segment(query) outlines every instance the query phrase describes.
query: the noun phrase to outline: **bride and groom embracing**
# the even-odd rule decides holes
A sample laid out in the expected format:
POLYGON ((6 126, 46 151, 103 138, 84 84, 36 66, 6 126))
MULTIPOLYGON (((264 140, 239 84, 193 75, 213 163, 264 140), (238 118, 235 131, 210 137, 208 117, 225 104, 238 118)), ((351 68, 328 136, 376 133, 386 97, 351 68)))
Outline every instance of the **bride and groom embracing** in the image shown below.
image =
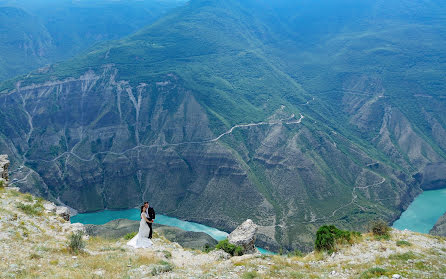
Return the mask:
POLYGON ((151 241, 152 235, 152 225, 154 221, 155 217, 155 212, 153 208, 149 206, 149 202, 144 202, 144 205, 140 208, 141 210, 140 215, 141 219, 138 234, 126 244, 135 248, 147 248, 153 245, 153 242, 151 241))

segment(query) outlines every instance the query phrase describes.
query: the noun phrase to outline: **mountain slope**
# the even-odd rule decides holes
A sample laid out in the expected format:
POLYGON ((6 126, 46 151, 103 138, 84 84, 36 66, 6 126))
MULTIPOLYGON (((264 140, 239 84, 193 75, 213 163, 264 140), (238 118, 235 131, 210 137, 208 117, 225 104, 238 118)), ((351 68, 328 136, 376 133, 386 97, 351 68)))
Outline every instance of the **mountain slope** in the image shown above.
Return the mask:
POLYGON ((195 0, 127 38, 102 44, 69 61, 51 66, 46 73, 35 72, 2 85, 0 121, 0 151, 8 153, 13 163, 15 184, 28 191, 62 202, 81 211, 132 207, 147 199, 163 213, 203 223, 229 231, 246 218, 250 218, 260 225, 259 244, 270 249, 311 249, 314 233, 321 224, 334 223, 345 228, 362 230, 371 219, 382 218, 392 222, 423 188, 444 187, 441 169, 445 166, 445 104, 441 90, 444 80, 439 75, 443 68, 442 30, 444 5, 430 6, 404 1, 398 6, 381 1, 340 1, 336 10, 326 1, 303 1, 300 5, 287 1, 206 1, 195 0), (417 42, 411 34, 423 34, 431 43, 417 42), (424 63, 433 66, 426 74, 424 63), (398 11, 392 16, 386 15, 388 11, 398 11), (322 10, 312 8, 324 3, 322 10), (408 67, 411 58, 416 61, 408 67))
POLYGON ((23 69, 34 69, 37 65, 41 65, 49 61, 45 58, 53 54, 54 48, 52 39, 46 28, 40 23, 38 19, 21 9, 10 7, 0 7, 0 35, 2 39, 0 46, 0 79, 7 77, 11 77, 23 73, 23 69))
POLYGON ((15 1, 1 0, 0 5, 0 36, 2 40, 0 44, 0 81, 21 74, 25 74, 40 67, 65 59, 70 58, 96 43, 102 41, 121 38, 156 20, 169 10, 182 4, 182 1, 113 1, 105 0, 83 1, 54 1, 50 0, 38 1, 15 1))

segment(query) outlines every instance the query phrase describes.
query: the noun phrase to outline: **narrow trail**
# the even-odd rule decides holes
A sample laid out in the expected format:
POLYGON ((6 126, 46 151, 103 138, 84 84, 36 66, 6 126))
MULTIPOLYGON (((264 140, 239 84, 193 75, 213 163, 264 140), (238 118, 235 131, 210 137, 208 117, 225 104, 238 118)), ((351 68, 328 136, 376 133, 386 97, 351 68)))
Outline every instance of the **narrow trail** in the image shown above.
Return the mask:
POLYGON ((232 127, 227 131, 214 138, 201 141, 197 141, 176 143, 157 144, 147 145, 140 144, 129 149, 125 150, 121 152, 115 152, 109 151, 99 152, 94 154, 87 159, 81 157, 71 151, 64 152, 51 160, 37 159, 39 160, 28 160, 29 162, 38 161, 49 162, 47 163, 53 162, 67 155, 71 155, 75 157, 81 161, 86 162, 92 161, 97 155, 104 154, 108 154, 120 156, 132 151, 137 150, 143 148, 164 147, 171 146, 178 146, 192 144, 205 144, 214 143, 218 141, 223 137, 232 133, 235 129, 240 128, 269 125, 277 125, 282 124, 287 125, 296 124, 300 124, 305 117, 301 114, 299 119, 295 119, 295 115, 293 113, 289 118, 272 121, 261 122, 257 123, 241 124, 236 125, 232 127))
POLYGON ((381 182, 380 180, 380 182, 367 185, 363 186, 356 186, 353 188, 352 195, 352 199, 349 203, 342 206, 332 212, 331 217, 335 217, 333 216, 340 210, 351 205, 356 202, 357 197, 356 190, 359 189, 366 189, 372 187, 378 186, 382 184, 387 180, 383 177, 381 182))
MULTIPOLYGON (((340 210, 349 206, 353 204, 355 204, 359 207, 363 209, 359 204, 355 203, 355 202, 357 198, 356 190, 359 189, 365 189, 378 186, 384 183, 387 180, 383 177, 382 176, 382 181, 375 183, 363 186, 355 186, 352 191, 352 199, 349 203, 345 204, 340 207, 336 209, 331 213, 330 217, 334 217, 336 213, 340 210)), ((333 219, 328 220, 328 217, 315 218, 315 216, 311 218, 313 219, 309 221, 299 222, 302 224, 307 224, 312 223, 323 222, 332 221, 333 219)))
POLYGON ((15 184, 27 181, 28 178, 31 173, 33 173, 33 170, 29 168, 29 171, 28 172, 22 179, 15 181, 10 182, 9 185, 11 186, 15 184))

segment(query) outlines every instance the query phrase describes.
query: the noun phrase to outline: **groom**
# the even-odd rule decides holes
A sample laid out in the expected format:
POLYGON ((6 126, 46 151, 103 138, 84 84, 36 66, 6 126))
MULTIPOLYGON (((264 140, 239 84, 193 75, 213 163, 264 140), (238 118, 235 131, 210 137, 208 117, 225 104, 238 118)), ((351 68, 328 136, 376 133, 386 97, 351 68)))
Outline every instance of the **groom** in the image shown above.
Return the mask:
POLYGON ((151 239, 152 237, 152 223, 155 221, 153 221, 155 218, 155 212, 153 208, 154 207, 149 207, 149 202, 145 201, 147 202, 144 202, 144 207, 145 207, 144 211, 146 216, 149 221, 147 223, 150 229, 149 237, 147 238, 151 239))

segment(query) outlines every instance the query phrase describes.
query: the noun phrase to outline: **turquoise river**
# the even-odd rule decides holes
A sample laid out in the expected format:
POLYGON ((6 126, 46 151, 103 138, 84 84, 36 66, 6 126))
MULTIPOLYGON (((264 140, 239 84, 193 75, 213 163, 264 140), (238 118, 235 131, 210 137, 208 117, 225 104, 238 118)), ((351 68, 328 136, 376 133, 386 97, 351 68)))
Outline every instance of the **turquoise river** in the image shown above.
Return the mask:
MULTIPOLYGON (((407 229, 415 232, 428 233, 440 216, 446 212, 446 189, 426 191, 419 195, 415 199, 397 221, 394 222, 393 227, 402 230, 407 229)), ((124 219, 139 220, 139 213, 137 209, 127 209, 125 210, 107 210, 98 212, 78 214, 70 219, 74 223, 78 222, 85 224, 104 224, 112 220, 124 218, 124 219)), ((217 229, 197 223, 179 220, 179 219, 163 215, 157 215, 156 222, 160 224, 177 227, 187 231, 203 232, 208 234, 218 241, 226 238, 228 234, 217 229)), ((272 253, 264 249, 258 248, 261 253, 272 253)))
POLYGON ((405 212, 403 212, 399 219, 394 222, 393 227, 402 230, 407 229, 411 231, 423 233, 429 233, 429 231, 440 217, 446 212, 446 189, 442 189, 436 190, 425 191, 414 199, 405 212))
MULTIPOLYGON (((139 209, 127 209, 125 210, 106 210, 97 212, 89 213, 84 213, 76 215, 71 218, 71 222, 74 223, 93 224, 97 225, 104 224, 110 221, 118 219, 122 219, 139 220, 140 218, 139 209)), ((202 232, 209 234, 210 236, 219 241, 224 239, 227 237, 228 233, 219 230, 211 227, 196 223, 180 220, 179 219, 163 215, 157 214, 156 217, 156 222, 160 224, 165 225, 177 227, 187 231, 202 232)), ((258 247, 257 248, 260 252, 264 254, 273 254, 269 251, 258 247)))

